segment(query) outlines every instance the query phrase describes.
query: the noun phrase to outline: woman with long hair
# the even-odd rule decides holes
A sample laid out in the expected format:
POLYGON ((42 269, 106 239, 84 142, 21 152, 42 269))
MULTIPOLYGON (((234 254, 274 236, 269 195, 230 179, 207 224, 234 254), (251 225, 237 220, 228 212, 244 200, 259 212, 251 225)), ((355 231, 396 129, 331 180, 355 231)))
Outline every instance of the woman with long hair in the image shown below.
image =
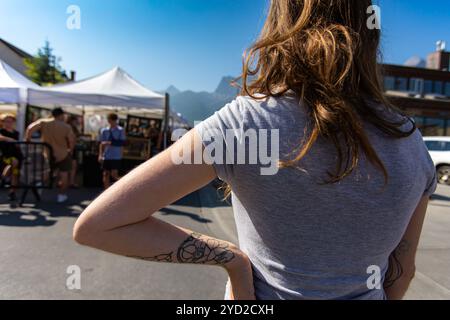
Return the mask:
POLYGON ((415 256, 429 198, 436 188, 435 169, 414 121, 389 102, 383 94, 378 61, 380 30, 368 26, 370 0, 272 0, 267 18, 260 37, 245 55, 240 96, 187 134, 169 149, 136 169, 93 202, 80 217, 74 228, 74 237, 79 243, 120 255, 165 263, 196 263, 223 267, 229 274, 226 299, 402 299, 415 273, 415 256), (217 177, 227 183, 232 199, 240 246, 163 222, 151 214, 210 182, 217 177), (173 161, 181 156, 189 161, 203 153, 203 161, 193 165, 188 161, 173 161))

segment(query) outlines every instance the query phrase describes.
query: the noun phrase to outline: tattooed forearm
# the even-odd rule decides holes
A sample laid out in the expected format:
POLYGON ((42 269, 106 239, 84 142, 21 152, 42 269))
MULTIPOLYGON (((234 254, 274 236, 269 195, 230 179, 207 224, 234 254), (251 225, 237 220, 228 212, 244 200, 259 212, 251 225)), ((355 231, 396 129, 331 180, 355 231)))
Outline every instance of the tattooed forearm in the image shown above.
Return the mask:
POLYGON ((230 249, 228 244, 219 240, 206 237, 196 233, 192 233, 191 236, 182 243, 177 252, 177 256, 178 262, 183 263, 206 264, 224 265, 234 259, 235 255, 230 249))
POLYGON ((168 254, 163 254, 151 257, 146 257, 132 256, 128 256, 129 258, 133 258, 141 260, 149 261, 154 262, 173 262, 173 252, 172 252, 168 254))
POLYGON ((400 261, 400 257, 404 254, 408 252, 410 248, 409 242, 405 240, 402 240, 394 251, 389 258, 389 267, 385 277, 384 286, 386 288, 393 286, 395 282, 401 278, 403 274, 403 267, 400 261))
POLYGON ((175 260, 174 252, 149 257, 129 256, 131 258, 154 262, 165 262, 199 264, 218 265, 223 266, 233 260, 235 256, 228 243, 196 233, 193 233, 178 247, 175 260))

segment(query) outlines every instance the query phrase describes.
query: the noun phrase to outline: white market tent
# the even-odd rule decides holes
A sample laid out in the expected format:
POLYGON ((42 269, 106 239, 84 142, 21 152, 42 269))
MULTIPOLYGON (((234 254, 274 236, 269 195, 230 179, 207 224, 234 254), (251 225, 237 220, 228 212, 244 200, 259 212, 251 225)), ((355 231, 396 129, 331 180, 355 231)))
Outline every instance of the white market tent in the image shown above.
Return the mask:
POLYGON ((82 108, 83 112, 87 110, 93 111, 100 109, 122 108, 143 109, 162 114, 161 118, 165 118, 164 134, 166 137, 169 123, 170 110, 166 96, 157 93, 143 86, 122 69, 118 66, 108 71, 99 75, 83 80, 76 82, 63 84, 45 88, 30 89, 28 100, 29 104, 41 106, 68 106, 78 108, 82 108))
POLYGON ((17 71, 4 62, 5 61, 0 60, 0 103, 10 103, 15 104, 26 103, 26 92, 20 92, 25 91, 30 88, 38 89, 40 87, 30 80, 25 77, 17 71))
POLYGON ((77 82, 53 86, 46 88, 34 89, 29 91, 29 104, 38 105, 44 106, 49 105, 89 106, 112 106, 134 108, 157 109, 165 109, 165 97, 146 88, 135 80, 123 70, 118 67, 116 67, 100 75, 77 82))
MULTIPOLYGON (((170 121, 176 126, 188 126, 187 122, 179 115, 169 110, 168 99, 164 96, 146 88, 134 79, 122 69, 117 67, 99 75, 81 81, 46 87, 40 87, 0 60, 0 103, 15 104, 19 105, 17 116, 19 133, 24 131, 26 107, 27 104, 50 108, 57 106, 62 106, 84 111, 97 112, 101 110, 112 110, 127 109, 130 113, 153 116, 157 118, 165 119, 168 127, 170 121)), ((167 128, 164 128, 164 133, 167 134, 167 128)))
POLYGON ((17 118, 18 128, 19 133, 24 131, 25 113, 26 105, 28 101, 28 93, 29 89, 39 89, 40 87, 28 79, 3 61, 0 59, 0 104, 18 104, 17 118))

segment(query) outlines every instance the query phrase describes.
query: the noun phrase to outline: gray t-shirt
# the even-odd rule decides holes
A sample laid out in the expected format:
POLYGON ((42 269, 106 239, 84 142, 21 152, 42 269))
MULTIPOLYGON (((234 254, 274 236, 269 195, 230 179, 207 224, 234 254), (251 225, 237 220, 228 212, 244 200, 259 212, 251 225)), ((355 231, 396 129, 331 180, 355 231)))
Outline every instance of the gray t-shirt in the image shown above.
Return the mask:
MULTIPOLYGON (((357 169, 348 177, 336 184, 319 184, 327 178, 326 171, 335 172, 337 155, 334 146, 320 138, 301 163, 301 168, 280 169, 275 175, 262 175, 261 167, 268 167, 259 160, 254 164, 236 164, 239 145, 251 150, 249 129, 268 129, 267 136, 276 138, 275 128, 279 130, 279 158, 285 161, 300 144, 307 121, 305 109, 295 96, 291 93, 279 98, 269 98, 259 101, 246 97, 240 97, 195 127, 202 136, 206 147, 211 146, 213 141, 224 140, 224 159, 235 160, 224 164, 215 163, 214 167, 219 178, 232 186, 232 201, 240 247, 249 257, 253 265, 255 287, 257 299, 382 299, 386 297, 383 289, 369 289, 368 280, 374 271, 369 267, 374 266, 380 270, 382 285, 388 266, 388 258, 399 243, 422 196, 434 193, 436 186, 436 172, 419 130, 407 138, 393 139, 369 123, 363 124, 369 139, 387 169, 389 180, 385 190, 383 174, 362 156, 357 169), (235 144, 225 135, 231 130, 236 136, 235 144)), ((387 117, 401 119, 400 115, 387 111, 387 117)), ((277 151, 273 144, 267 142, 269 153, 277 151)), ((405 131, 412 129, 412 123, 408 122, 404 127, 405 131)), ((246 163, 250 162, 252 150, 248 151, 246 163)), ((258 143, 258 153, 263 145, 258 143)))

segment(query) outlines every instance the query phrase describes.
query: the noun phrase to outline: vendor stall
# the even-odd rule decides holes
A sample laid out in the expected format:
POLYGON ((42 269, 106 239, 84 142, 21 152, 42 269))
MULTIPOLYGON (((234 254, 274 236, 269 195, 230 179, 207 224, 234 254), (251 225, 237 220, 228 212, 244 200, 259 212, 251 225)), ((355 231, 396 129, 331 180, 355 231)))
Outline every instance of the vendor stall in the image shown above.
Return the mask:
MULTIPOLYGON (((98 148, 97 137, 100 129, 107 126, 106 118, 109 113, 113 112, 119 114, 119 123, 126 129, 128 142, 124 147, 124 173, 151 157, 159 150, 166 146, 163 136, 168 136, 169 129, 170 113, 168 102, 168 96, 161 95, 146 88, 117 66, 111 70, 97 76, 77 82, 58 85, 48 88, 34 88, 29 90, 28 97, 30 105, 50 108, 57 106, 62 107, 69 113, 81 113, 83 117, 83 133, 91 138, 90 143, 83 141, 83 157, 84 172, 89 172, 89 175, 85 176, 85 181, 97 176, 89 185, 94 185, 98 184, 100 169, 97 162, 98 154, 98 148)), ((178 116, 172 113, 173 117, 178 116)))
MULTIPOLYGON (((49 116, 51 111, 55 107, 62 107, 68 115, 78 118, 79 130, 77 149, 80 154, 76 157, 84 167, 84 172, 90 172, 85 177, 87 184, 93 186, 99 184, 100 170, 97 162, 98 154, 98 136, 100 129, 107 126, 106 118, 109 113, 113 112, 119 114, 119 124, 124 127, 128 136, 128 141, 124 148, 124 173, 138 165, 169 145, 172 131, 178 128, 189 128, 189 124, 178 114, 171 112, 169 106, 169 96, 159 94, 148 89, 135 80, 123 70, 118 67, 97 76, 80 81, 47 87, 38 86, 6 64, 0 60, 0 113, 13 111, 17 116, 17 129, 23 136, 26 126, 32 122, 49 116)), ((39 136, 33 137, 38 140, 39 136)))

